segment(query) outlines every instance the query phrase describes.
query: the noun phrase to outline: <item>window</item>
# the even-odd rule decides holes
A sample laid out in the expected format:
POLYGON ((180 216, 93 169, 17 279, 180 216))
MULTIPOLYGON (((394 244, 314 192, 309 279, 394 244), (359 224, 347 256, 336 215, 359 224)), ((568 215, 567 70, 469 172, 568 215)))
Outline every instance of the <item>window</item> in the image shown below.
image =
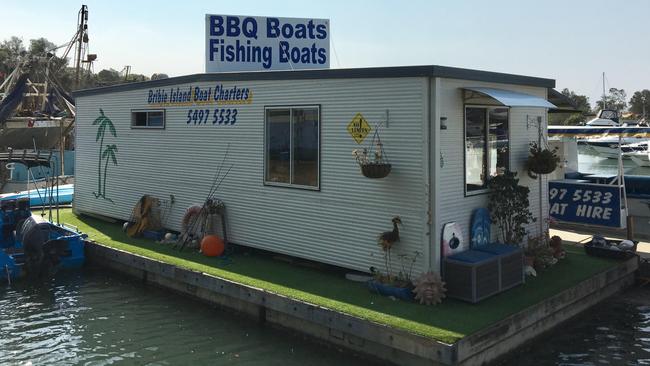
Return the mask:
POLYGON ((265 131, 265 184, 295 186, 305 188, 317 189, 319 185, 319 107, 315 106, 308 107, 275 107, 266 109, 265 131))
POLYGON ((486 190, 488 177, 495 175, 500 171, 509 169, 509 127, 508 108, 498 107, 465 107, 465 181, 467 194, 478 193, 486 190))
POLYGON ((132 111, 131 122, 131 126, 134 128, 165 128, 165 110, 138 110, 132 111))

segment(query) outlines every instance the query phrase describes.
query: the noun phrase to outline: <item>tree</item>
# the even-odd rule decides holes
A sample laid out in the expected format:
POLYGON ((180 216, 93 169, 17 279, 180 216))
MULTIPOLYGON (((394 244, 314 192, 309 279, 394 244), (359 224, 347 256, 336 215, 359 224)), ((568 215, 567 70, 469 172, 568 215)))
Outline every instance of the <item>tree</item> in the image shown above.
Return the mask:
POLYGON ((146 76, 145 75, 132 73, 133 74, 129 74, 127 80, 126 78, 125 82, 141 82, 149 80, 150 79, 146 76))
POLYGON ((122 78, 117 70, 111 69, 104 69, 97 73, 97 82, 99 85, 106 86, 122 83, 122 78))
POLYGON ((588 97, 584 95, 579 95, 565 87, 561 92, 561 93, 571 100, 577 110, 579 110, 584 113, 589 113, 591 110, 591 108, 588 97))
POLYGON ((57 46, 45 38, 41 37, 42 38, 34 39, 30 40, 29 53, 33 55, 45 55, 47 51, 53 50, 57 46))
POLYGON ((526 230, 525 225, 537 220, 530 211, 529 193, 530 189, 526 186, 519 185, 519 180, 516 172, 507 171, 502 174, 491 178, 488 184, 490 191, 488 199, 488 208, 492 220, 499 229, 498 234, 499 238, 503 243, 517 245, 521 244, 526 234, 526 230))
POLYGON ((20 56, 25 54, 26 52, 22 39, 14 36, 7 40, 3 41, 0 45, 0 72, 7 74, 11 72, 16 67, 18 60, 20 56))
POLYGON ((564 96, 568 98, 576 109, 580 111, 575 113, 555 113, 549 114, 549 124, 554 125, 578 125, 586 121, 585 113, 586 114, 590 113, 591 109, 588 96, 577 94, 565 87, 561 92, 564 96))
POLYGON ((630 107, 630 111, 638 115, 643 115, 645 106, 645 116, 644 117, 650 114, 650 90, 646 89, 640 91, 636 91, 631 98, 629 102, 630 107))
POLYGON ((153 75, 152 73, 151 80, 166 79, 170 77, 167 74, 163 73, 154 73, 153 75))
POLYGON ((609 95, 604 96, 602 99, 596 102, 599 109, 604 109, 603 100, 607 108, 608 109, 613 109, 618 111, 622 111, 627 108, 626 93, 624 89, 610 88, 609 91, 609 95))

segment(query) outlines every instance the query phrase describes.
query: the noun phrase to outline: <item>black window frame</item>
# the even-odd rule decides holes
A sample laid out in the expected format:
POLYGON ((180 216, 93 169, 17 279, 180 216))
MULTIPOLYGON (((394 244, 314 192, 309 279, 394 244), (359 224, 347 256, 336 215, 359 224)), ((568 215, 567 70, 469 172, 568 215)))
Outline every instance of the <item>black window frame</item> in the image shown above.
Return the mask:
POLYGON ((316 191, 320 191, 321 187, 321 137, 322 125, 321 104, 292 104, 290 105, 276 105, 264 106, 264 126, 263 165, 262 180, 264 186, 289 188, 316 191), (290 121, 290 125, 289 129, 290 133, 290 153, 289 164, 290 168, 289 177, 289 183, 267 181, 268 158, 267 154, 268 150, 268 130, 267 111, 272 110, 289 110, 290 119, 293 119, 293 109, 317 109, 318 126, 317 159, 317 167, 316 171, 317 177, 316 181, 317 185, 313 186, 291 183, 293 177, 292 173, 293 165, 293 121, 290 121))
POLYGON ((511 107, 500 105, 468 104, 464 104, 463 109, 463 164, 463 182, 464 196, 469 197, 479 195, 488 194, 490 190, 487 187, 490 175, 490 169, 489 162, 491 161, 490 157, 489 136, 489 123, 490 125, 489 112, 490 109, 507 109, 507 119, 508 129, 507 133, 508 141, 508 163, 507 170, 511 170, 512 164, 512 155, 511 132, 512 128, 511 119, 511 107), (484 173, 486 174, 486 183, 484 188, 469 191, 467 184, 467 108, 477 108, 484 109, 485 115, 485 139, 486 143, 484 152, 485 152, 488 164, 486 164, 484 173))
POLYGON ((131 112, 131 129, 166 129, 166 109, 132 109, 131 112), (162 112, 162 126, 149 126, 149 113, 158 113, 162 112), (141 126, 136 125, 136 113, 146 113, 147 117, 147 125, 141 126))

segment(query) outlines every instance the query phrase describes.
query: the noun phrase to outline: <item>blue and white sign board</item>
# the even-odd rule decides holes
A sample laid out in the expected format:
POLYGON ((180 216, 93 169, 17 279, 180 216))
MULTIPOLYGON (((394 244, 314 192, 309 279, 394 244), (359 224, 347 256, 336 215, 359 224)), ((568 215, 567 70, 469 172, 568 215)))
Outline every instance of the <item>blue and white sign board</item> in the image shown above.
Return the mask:
POLYGON ((280 70, 319 69, 329 68, 329 19, 260 17, 225 15, 214 15, 206 14, 206 55, 205 68, 206 72, 251 71, 280 70))
POLYGON ((621 228, 625 227, 625 220, 622 220, 621 199, 621 187, 613 185, 596 184, 588 183, 579 183, 559 181, 549 181, 549 194, 550 216, 559 221, 621 228))

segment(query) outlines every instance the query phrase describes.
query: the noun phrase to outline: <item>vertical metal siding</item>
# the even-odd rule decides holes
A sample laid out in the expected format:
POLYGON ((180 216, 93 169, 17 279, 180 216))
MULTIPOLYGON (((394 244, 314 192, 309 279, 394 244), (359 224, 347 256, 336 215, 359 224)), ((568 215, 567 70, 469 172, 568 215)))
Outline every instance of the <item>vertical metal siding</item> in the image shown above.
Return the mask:
MULTIPOLYGON (((423 167, 427 164, 427 146, 425 106, 427 99, 425 78, 396 78, 390 79, 301 80, 283 81, 228 82, 223 87, 247 87, 253 91, 253 104, 231 106, 239 109, 238 120, 234 126, 190 125, 185 124, 188 107, 166 107, 166 126, 164 130, 130 129, 131 109, 146 108, 147 89, 82 97, 77 99, 77 111, 75 206, 80 211, 91 212, 126 220, 139 197, 147 193, 164 199, 174 194, 176 200, 166 225, 171 229, 179 230, 181 218, 188 206, 201 203, 207 195, 215 169, 219 165, 227 144, 231 144, 228 162, 235 165, 216 196, 227 204, 230 239, 236 243, 364 271, 371 266, 383 268, 382 252, 375 242, 379 233, 391 229, 391 216, 400 215, 404 223, 401 242, 396 247, 398 252, 412 253, 417 250, 426 255, 429 245, 427 217, 427 176, 423 167), (264 107, 268 106, 318 104, 321 109, 320 192, 264 185, 264 107), (346 130, 347 125, 358 111, 374 124, 384 120, 387 108, 390 113, 389 127, 383 128, 381 137, 394 170, 386 179, 374 180, 363 177, 351 154, 353 149, 369 145, 371 134, 362 145, 357 145, 346 130), (99 114, 100 107, 114 123, 117 131, 117 139, 107 137, 105 142, 118 144, 118 166, 109 166, 107 194, 114 202, 95 198, 99 147, 95 141, 96 129, 91 123, 99 114)), ((415 272, 424 271, 425 261, 419 259, 415 272)), ((194 84, 206 88, 214 85, 194 84)), ((214 109, 214 105, 204 107, 214 109)))
MULTIPOLYGON (((474 86, 491 87, 521 92, 546 98, 546 89, 542 88, 469 81, 465 80, 442 79, 438 103, 440 110, 440 116, 447 117, 447 130, 439 130, 440 136, 440 146, 444 159, 444 167, 438 167, 440 215, 437 224, 441 228, 446 222, 456 222, 461 225, 465 239, 469 241, 471 215, 474 209, 481 207, 487 207, 488 195, 483 194, 466 197, 464 191, 464 105, 461 88, 474 86)), ((546 110, 542 108, 510 108, 509 114, 510 136, 510 169, 517 172, 521 184, 530 187, 530 209, 534 216, 539 218, 539 181, 529 178, 524 167, 528 154, 529 142, 538 140, 538 129, 532 125, 529 129, 526 122, 527 116, 535 117, 541 115, 544 123, 541 131, 546 131, 546 110)), ((543 220, 548 219, 547 184, 543 180, 542 205, 543 220)), ((530 236, 538 235, 540 222, 528 224, 527 229, 530 236)), ((492 238, 496 240, 496 227, 492 226, 492 238)), ((439 239, 433 242, 439 244, 439 239)))

